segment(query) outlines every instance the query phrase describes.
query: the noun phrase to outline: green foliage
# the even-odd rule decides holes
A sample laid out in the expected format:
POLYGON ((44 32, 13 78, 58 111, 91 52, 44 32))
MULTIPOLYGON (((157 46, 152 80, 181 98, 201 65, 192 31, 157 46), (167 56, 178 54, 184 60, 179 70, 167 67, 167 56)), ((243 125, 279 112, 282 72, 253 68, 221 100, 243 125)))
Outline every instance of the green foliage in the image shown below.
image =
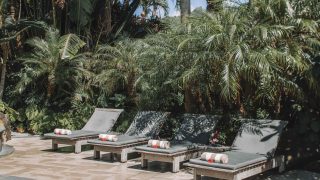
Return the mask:
POLYGON ((81 28, 84 28, 90 24, 92 19, 92 14, 95 2, 95 0, 71 0, 70 3, 70 17, 71 21, 77 25, 77 31, 79 35, 81 28))
POLYGON ((58 112, 58 113, 46 108, 40 108, 36 106, 29 106, 25 111, 26 118, 28 119, 30 128, 29 131, 33 133, 40 134, 51 132, 56 128, 64 128, 73 130, 80 129, 82 128, 92 113, 93 108, 91 106, 89 111, 85 109, 87 108, 83 106, 82 105, 83 109, 75 109, 64 113, 62 112, 58 112))
POLYGON ((62 47, 59 47, 62 61, 64 59, 70 59, 74 58, 77 53, 78 53, 79 49, 81 49, 85 44, 79 37, 73 34, 67 34, 69 35, 62 36, 59 40, 59 45, 62 47))
POLYGON ((122 133, 125 133, 126 131, 129 127, 134 118, 138 111, 135 109, 128 109, 128 110, 122 113, 121 118, 118 119, 120 120, 118 120, 113 128, 114 131, 122 133))
POLYGON ((228 117, 224 117, 218 124, 216 128, 216 132, 213 134, 212 138, 216 138, 218 140, 216 143, 216 144, 223 145, 228 145, 228 146, 232 145, 233 142, 236 136, 241 125, 241 120, 237 119, 239 118, 228 117))
POLYGON ((127 97, 121 94, 115 94, 115 96, 110 98, 110 100, 114 101, 114 106, 117 108, 123 108, 125 106, 127 99, 127 97))
POLYGON ((138 63, 143 52, 144 45, 138 41, 134 42, 129 39, 125 39, 125 40, 117 42, 114 46, 107 45, 99 47, 94 57, 99 60, 99 66, 104 68, 100 70, 95 78, 95 81, 100 88, 108 95, 111 95, 117 92, 123 92, 128 98, 128 102, 132 104, 136 104, 136 85, 140 75, 141 69, 138 63))
MULTIPOLYGON (((100 12, 95 12, 95 1, 72 0, 65 11, 70 14, 72 27, 76 27, 79 34, 86 34, 87 47, 92 47, 90 32, 102 32, 97 36, 110 44, 98 44, 94 50, 78 54, 85 44, 80 38, 73 34, 61 36, 57 30, 49 28, 44 40, 39 37, 28 40, 26 49, 32 48, 32 53, 22 57, 17 66, 23 69, 17 74, 13 73, 9 78, 20 81, 16 84, 10 84, 7 89, 10 102, 27 120, 22 122, 30 126, 30 130, 36 133, 48 132, 55 127, 77 128, 84 123, 84 117, 88 116, 94 107, 117 107, 130 109, 129 116, 119 123, 117 130, 123 132, 127 128, 136 109, 171 111, 181 113, 191 106, 196 113, 231 113, 238 117, 260 118, 301 119, 302 133, 311 132, 316 135, 319 133, 319 118, 315 112, 319 112, 319 63, 317 59, 320 50, 319 31, 319 3, 315 0, 306 1, 288 0, 254 0, 250 6, 240 3, 236 6, 229 6, 218 0, 213 0, 212 13, 196 9, 189 18, 188 24, 179 24, 179 18, 168 18, 163 22, 165 26, 164 30, 158 33, 149 35, 142 39, 131 39, 119 36, 129 24, 137 7, 142 4, 147 12, 153 7, 166 7, 165 1, 129 1, 128 7, 118 0, 112 7, 120 11, 112 14, 112 33, 105 37, 104 27, 95 31, 90 30, 92 20, 96 20, 99 25, 104 17, 100 12), (114 35, 118 40, 110 42, 114 35)), ((237 122, 225 120, 226 124, 220 126, 220 142, 229 144, 236 130, 237 122)), ((168 125, 168 129, 177 126, 178 122, 172 119, 172 123, 168 125)), ((18 35, 14 32, 9 36, 15 39, 18 35)), ((175 132, 171 132, 164 136, 171 136, 175 132)), ((71 32, 67 27, 64 32, 71 32)), ((7 32, 7 28, 0 33, 7 32)), ((66 19, 65 26, 69 25, 66 19)))
POLYGON ((47 33, 45 39, 35 38, 28 40, 27 44, 34 49, 31 54, 20 58, 24 66, 19 75, 20 80, 17 84, 15 89, 17 94, 30 93, 30 94, 37 93, 40 98, 36 101, 40 102, 44 102, 49 103, 53 96, 56 98, 66 98, 75 85, 75 76, 80 74, 82 70, 80 59, 75 56, 82 46, 83 47, 85 43, 75 35, 71 34, 60 37, 57 30, 50 28, 47 33))
POLYGON ((19 113, 13 109, 8 106, 7 104, 2 101, 0 101, 0 112, 4 114, 8 115, 10 121, 14 123, 19 117, 19 113))
MULTIPOLYGON (((150 95, 154 88, 156 93, 151 95, 160 99, 157 93, 167 97, 172 97, 172 92, 184 94, 183 89, 188 86, 191 90, 200 112, 207 111, 212 111, 216 106, 221 107, 244 108, 244 112, 248 107, 243 107, 248 101, 251 107, 261 107, 266 110, 265 114, 269 114, 273 117, 280 112, 279 108, 283 98, 291 98, 301 101, 303 97, 304 85, 300 84, 300 79, 304 79, 309 91, 316 92, 316 84, 313 77, 308 73, 312 65, 310 57, 314 55, 316 49, 320 47, 319 40, 314 39, 318 36, 318 31, 313 28, 318 21, 305 19, 295 20, 292 6, 286 1, 256 1, 256 8, 251 10, 246 8, 227 8, 219 12, 211 13, 196 11, 189 20, 189 26, 173 24, 164 32, 148 37, 144 42, 148 44, 143 63, 144 81, 142 85, 150 95), (270 11, 265 11, 268 6, 270 11), (300 25, 304 21, 310 21, 300 25), (309 41, 313 42, 311 47, 309 41)), ((256 111, 248 115, 255 117, 256 111)))
POLYGON ((307 142, 315 143, 319 143, 320 129, 320 118, 319 120, 320 111, 310 108, 306 107, 297 112, 297 116, 296 123, 294 127, 299 135, 306 138, 309 141, 307 142))
POLYGON ((0 0, 0 15, 2 15, 6 8, 8 3, 8 0, 0 0))

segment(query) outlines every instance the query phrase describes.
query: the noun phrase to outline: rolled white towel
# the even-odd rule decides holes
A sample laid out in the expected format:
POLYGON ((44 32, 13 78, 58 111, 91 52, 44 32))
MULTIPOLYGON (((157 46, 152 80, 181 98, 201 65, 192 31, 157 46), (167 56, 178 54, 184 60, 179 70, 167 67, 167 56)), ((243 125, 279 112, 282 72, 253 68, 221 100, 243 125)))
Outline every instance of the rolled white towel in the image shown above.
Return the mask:
POLYGON ((156 148, 165 149, 169 149, 170 147, 170 142, 168 141, 152 140, 150 140, 149 139, 148 144, 147 146, 149 147, 156 148))
POLYGON ((99 134, 99 139, 102 141, 110 141, 114 142, 118 140, 118 139, 117 135, 103 134, 99 134))
POLYGON ((57 134, 61 134, 61 130, 63 129, 60 129, 56 128, 55 130, 54 128, 54 133, 57 134))
POLYGON ((228 163, 228 155, 224 154, 213 153, 207 152, 205 152, 201 154, 201 158, 199 159, 206 161, 210 163, 220 163, 224 164, 228 163))
POLYGON ((64 130, 63 134, 66 135, 71 135, 72 133, 72 131, 67 129, 64 129, 64 130))
POLYGON ((56 128, 55 130, 54 128, 54 133, 60 135, 71 135, 72 133, 72 131, 67 129, 60 129, 56 128))

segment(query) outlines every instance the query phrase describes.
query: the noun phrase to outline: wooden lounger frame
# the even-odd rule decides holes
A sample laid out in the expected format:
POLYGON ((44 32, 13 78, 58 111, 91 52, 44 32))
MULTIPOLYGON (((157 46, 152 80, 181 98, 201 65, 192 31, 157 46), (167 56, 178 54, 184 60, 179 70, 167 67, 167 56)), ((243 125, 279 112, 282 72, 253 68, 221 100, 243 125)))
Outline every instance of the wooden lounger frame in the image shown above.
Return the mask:
POLYGON ((201 176, 207 176, 216 178, 220 179, 235 180, 239 180, 247 178, 261 173, 274 168, 279 168, 279 172, 284 172, 285 168, 284 156, 277 156, 277 157, 267 160, 256 163, 234 170, 225 169, 207 166, 194 164, 192 163, 185 163, 186 166, 193 168, 193 170, 194 180, 201 180, 201 176))
POLYGON ((173 164, 172 168, 172 172, 179 172, 180 168, 180 163, 188 160, 192 158, 198 157, 202 152, 204 149, 198 150, 200 149, 194 149, 192 150, 185 151, 169 154, 171 153, 159 153, 150 151, 136 150, 136 152, 141 153, 141 166, 142 168, 146 168, 148 165, 148 161, 155 161, 168 162, 173 164))
POLYGON ((52 150, 54 151, 58 150, 58 144, 63 144, 70 145, 74 146, 74 153, 79 154, 77 153, 81 153, 82 145, 88 145, 87 141, 89 140, 98 138, 98 135, 94 135, 96 136, 88 136, 77 138, 70 139, 58 138, 51 138, 52 140, 52 150))
POLYGON ((131 153, 135 152, 135 147, 141 145, 147 144, 148 142, 148 140, 144 140, 146 141, 140 141, 138 142, 121 145, 96 144, 90 143, 90 144, 94 146, 94 158, 99 160, 101 155, 100 152, 110 152, 112 160, 113 160, 114 156, 114 154, 120 154, 121 158, 120 157, 120 162, 124 163, 127 162, 128 158, 128 154, 131 153))
MULTIPOLYGON (((210 149, 206 146, 199 146, 199 148, 191 150, 184 151, 170 154, 171 153, 162 153, 149 151, 139 150, 135 150, 136 152, 141 153, 141 167, 145 169, 148 165, 148 161, 155 161, 168 162, 173 164, 172 168, 172 172, 177 173, 175 172, 179 172, 180 168, 180 163, 186 161, 187 161, 193 158, 199 157, 206 149, 210 149)), ((211 152, 220 152, 230 148, 231 147, 224 146, 222 147, 210 147, 211 152)))

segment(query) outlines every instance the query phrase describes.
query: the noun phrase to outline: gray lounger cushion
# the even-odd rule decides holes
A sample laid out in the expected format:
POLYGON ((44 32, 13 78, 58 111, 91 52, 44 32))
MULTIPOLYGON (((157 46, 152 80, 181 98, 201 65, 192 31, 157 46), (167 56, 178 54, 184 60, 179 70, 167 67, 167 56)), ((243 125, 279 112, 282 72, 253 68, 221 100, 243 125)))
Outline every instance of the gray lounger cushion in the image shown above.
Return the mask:
POLYGON ((93 113, 91 117, 86 124, 82 129, 82 130, 89 131, 108 132, 107 131, 111 130, 117 120, 122 112, 123 112, 123 109, 112 109, 96 108, 94 113, 93 113))
POLYGON ((235 170, 252 164, 267 160, 267 157, 263 155, 248 153, 233 151, 226 151, 228 152, 223 152, 223 154, 227 154, 229 158, 229 162, 227 164, 217 163, 209 163, 206 161, 201 160, 200 158, 192 159, 191 158, 190 163, 217 168, 227 169, 231 170, 235 170))
POLYGON ((136 149, 138 150, 152 152, 160 153, 171 154, 177 153, 190 150, 196 149, 200 148, 200 147, 192 143, 190 143, 184 142, 186 143, 171 144, 170 148, 168 149, 154 148, 146 146, 148 145, 137 146, 136 149))
POLYGON ((120 135, 118 136, 118 140, 115 142, 105 141, 101 141, 98 139, 88 141, 88 143, 92 144, 107 145, 122 146, 123 145, 135 143, 148 140, 152 137, 156 136, 158 134, 163 123, 167 120, 168 112, 145 111, 144 111, 140 111, 142 112, 138 112, 130 126, 124 135, 120 135))
POLYGON ((220 116, 209 115, 193 114, 184 114, 182 118, 184 119, 184 120, 180 128, 175 136, 173 140, 173 142, 180 142, 183 144, 184 141, 190 142, 192 143, 201 144, 205 145, 209 143, 209 140, 219 119, 220 119, 220 116))
POLYGON ((198 144, 199 145, 205 145, 209 143, 209 140, 220 117, 220 116, 205 115, 193 114, 184 114, 182 118, 184 119, 182 124, 180 128, 174 138, 171 142, 171 148, 167 149, 154 148, 145 146, 137 146, 136 149, 139 150, 153 152, 171 154, 199 148, 198 144))
POLYGON ((73 139, 82 138, 88 136, 97 136, 101 133, 105 133, 109 131, 110 131, 120 115, 123 111, 123 109, 110 109, 96 108, 94 112, 91 117, 86 124, 81 130, 72 131, 72 135, 57 135, 53 133, 50 133, 44 134, 45 139, 46 138, 50 138, 69 139, 73 139))
POLYGON ((158 135, 164 122, 166 121, 169 114, 168 112, 147 111, 146 111, 140 111, 142 112, 138 112, 130 126, 127 130, 125 134, 131 136, 150 137, 154 137, 158 135))
POLYGON ((59 135, 52 133, 48 133, 44 135, 47 138, 51 138, 56 139, 54 138, 65 139, 69 139, 67 140, 82 138, 82 137, 97 136, 101 133, 103 132, 90 131, 78 130, 75 131, 74 132, 73 130, 71 135, 59 135))
POLYGON ((282 132, 284 128, 287 124, 287 122, 279 120, 246 120, 241 127, 238 134, 233 143, 232 148, 238 151, 250 153, 257 154, 267 155, 269 157, 273 157, 278 144, 279 139, 282 132))
POLYGON ((95 145, 108 145, 119 146, 133 143, 137 143, 142 141, 146 141, 150 138, 136 136, 120 135, 118 135, 118 141, 114 142, 108 141, 102 141, 98 139, 89 140, 88 143, 95 145))

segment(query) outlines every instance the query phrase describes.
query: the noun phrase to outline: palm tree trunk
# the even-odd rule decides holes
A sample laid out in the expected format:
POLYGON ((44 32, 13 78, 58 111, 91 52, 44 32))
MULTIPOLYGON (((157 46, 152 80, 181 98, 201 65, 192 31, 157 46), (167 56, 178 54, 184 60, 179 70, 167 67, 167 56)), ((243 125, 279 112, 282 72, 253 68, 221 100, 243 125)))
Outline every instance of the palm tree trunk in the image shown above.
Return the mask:
POLYGON ((12 19, 15 20, 16 13, 15 12, 15 2, 14 1, 10 1, 10 12, 9 12, 12 19))
POLYGON ((191 7, 190 0, 180 0, 180 4, 181 18, 181 22, 185 24, 187 21, 187 17, 190 15, 191 11, 191 7))
POLYGON ((196 98, 197 106, 200 112, 202 113, 206 113, 207 111, 206 107, 205 106, 203 96, 201 91, 199 82, 195 83, 197 84, 196 91, 196 98))
POLYGON ((54 76, 53 75, 49 75, 48 77, 47 88, 47 103, 52 96, 54 92, 55 88, 54 80, 54 76))
POLYGON ((191 87, 188 85, 186 85, 184 89, 184 109, 186 113, 190 113, 193 112, 193 105, 192 107, 193 102, 192 98, 193 96, 191 87))
MULTIPOLYGON (((189 112, 189 113, 193 111, 193 105, 192 105, 194 101, 193 102, 192 86, 191 86, 188 84, 187 83, 184 87, 184 106, 185 112, 189 112)), ((190 4, 190 0, 180 0, 180 5, 181 19, 181 23, 186 24, 187 22, 187 18, 190 14, 191 13, 190 4)))
POLYGON ((1 73, 0 86, 0 100, 2 100, 5 86, 5 82, 6 70, 6 66, 7 62, 6 58, 4 59, 3 60, 3 61, 1 69, 1 73))
POLYGON ((112 4, 111 0, 107 0, 106 3, 106 7, 105 11, 106 15, 106 28, 107 36, 112 30, 112 4))
POLYGON ((249 0, 249 5, 250 9, 252 6, 253 8, 254 0, 249 0))
POLYGON ((57 22, 56 21, 56 15, 55 2, 56 1, 52 0, 52 11, 53 21, 53 25, 56 29, 57 22))
POLYGON ((5 43, 1 44, 1 49, 3 54, 3 58, 0 59, 3 61, 1 66, 1 70, 0 85, 0 98, 2 101, 5 85, 6 68, 7 61, 9 57, 10 49, 9 50, 9 45, 8 43, 5 43))
POLYGON ((1 13, 3 13, 1 8, 4 8, 0 6, 0 30, 2 28, 3 24, 3 14, 1 13))
POLYGON ((137 104, 136 99, 136 93, 135 84, 136 78, 136 74, 134 71, 130 73, 129 74, 127 88, 127 93, 130 100, 133 104, 137 104))

